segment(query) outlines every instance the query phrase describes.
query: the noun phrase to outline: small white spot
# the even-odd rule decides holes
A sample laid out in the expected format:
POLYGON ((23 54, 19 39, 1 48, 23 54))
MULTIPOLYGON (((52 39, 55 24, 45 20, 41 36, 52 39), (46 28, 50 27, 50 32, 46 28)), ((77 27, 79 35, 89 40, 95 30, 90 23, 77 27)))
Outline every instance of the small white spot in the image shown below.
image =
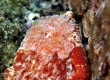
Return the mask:
POLYGON ((14 68, 12 66, 9 68, 9 72, 12 77, 14 74, 14 68))
POLYGON ((82 69, 84 68, 84 65, 81 65, 82 69))
POLYGON ((80 67, 80 65, 78 64, 75 66, 80 67))
POLYGON ((49 77, 47 80, 51 80, 49 77))
POLYGON ((22 67, 25 67, 25 63, 23 63, 22 67))
POLYGON ((72 69, 72 64, 70 64, 66 67, 69 68, 71 71, 72 69))
POLYGON ((65 14, 65 16, 69 16, 71 18, 75 17, 74 16, 73 12, 71 11, 67 11, 65 14))
POLYGON ((30 13, 28 16, 29 21, 30 20, 33 20, 34 16, 35 17, 39 18, 40 16, 40 14, 36 13, 30 13))
POLYGON ((56 80, 60 80, 60 79, 59 75, 56 79, 56 80))
POLYGON ((85 71, 85 69, 82 70, 85 71))
POLYGON ((28 57, 24 60, 26 61, 30 61, 31 59, 29 54, 28 57))
POLYGON ((72 79, 72 77, 70 75, 68 79, 72 79))
POLYGON ((48 34, 44 37, 47 38, 48 38, 52 36, 52 34, 50 33, 46 33, 48 34))
POLYGON ((19 66, 21 65, 21 62, 19 62, 14 65, 19 66))
POLYGON ((85 65, 86 66, 87 66, 86 62, 85 65))
POLYGON ((33 76, 36 78, 38 78, 38 73, 37 73, 33 76))
POLYGON ((38 69, 39 71, 41 68, 41 66, 39 66, 38 69))
POLYGON ((33 59, 32 64, 35 64, 35 60, 34 61, 33 59))
POLYGON ((59 72, 57 68, 56 64, 54 64, 53 68, 54 66, 53 73, 54 75, 57 71, 58 74, 59 72))
POLYGON ((103 63, 101 63, 99 69, 97 70, 101 71, 101 66, 102 68, 103 63))
POLYGON ((84 56, 84 57, 86 60, 88 59, 84 56))
POLYGON ((72 60, 70 57, 67 61, 67 62, 71 62, 72 60))
POLYGON ((9 76, 6 80, 11 80, 9 76))
POLYGON ((32 72, 27 72, 22 76, 24 77, 20 80, 26 80, 26 76, 30 75, 32 72))

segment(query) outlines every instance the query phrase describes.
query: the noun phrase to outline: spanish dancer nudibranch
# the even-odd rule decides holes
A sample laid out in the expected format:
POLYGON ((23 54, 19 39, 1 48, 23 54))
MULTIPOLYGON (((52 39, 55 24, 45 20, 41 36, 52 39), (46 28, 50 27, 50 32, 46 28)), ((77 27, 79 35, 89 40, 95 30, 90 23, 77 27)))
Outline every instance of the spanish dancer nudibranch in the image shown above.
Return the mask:
POLYGON ((37 20, 37 22, 33 23, 32 27, 27 31, 26 35, 21 44, 21 45, 17 51, 16 54, 13 65, 5 70, 4 73, 4 80, 88 80, 90 73, 89 67, 85 52, 83 46, 81 42, 82 39, 80 29, 76 23, 74 21, 74 16, 72 12, 68 12, 65 14, 61 15, 57 15, 42 17, 37 20))

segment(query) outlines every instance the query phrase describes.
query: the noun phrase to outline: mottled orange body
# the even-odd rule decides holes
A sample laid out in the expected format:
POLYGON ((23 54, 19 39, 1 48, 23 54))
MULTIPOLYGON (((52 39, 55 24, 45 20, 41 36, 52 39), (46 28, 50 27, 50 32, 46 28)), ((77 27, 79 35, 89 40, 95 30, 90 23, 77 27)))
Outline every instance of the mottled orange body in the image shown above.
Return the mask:
POLYGON ((15 61, 14 59, 14 64, 9 68, 6 69, 4 73, 4 79, 7 80, 88 80, 90 72, 89 73, 89 68, 88 63, 86 57, 86 55, 81 42, 81 37, 80 30, 78 26, 73 20, 71 16, 72 14, 69 17, 66 13, 66 15, 59 15, 49 16, 42 18, 41 18, 28 30, 24 39, 21 44, 21 45, 16 54, 15 61))

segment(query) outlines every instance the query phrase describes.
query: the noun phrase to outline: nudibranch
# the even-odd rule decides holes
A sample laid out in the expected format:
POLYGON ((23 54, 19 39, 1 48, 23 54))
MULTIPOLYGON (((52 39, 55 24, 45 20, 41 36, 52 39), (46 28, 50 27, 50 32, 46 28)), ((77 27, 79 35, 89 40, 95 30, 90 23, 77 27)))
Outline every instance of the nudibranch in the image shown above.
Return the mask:
POLYGON ((49 16, 39 18, 37 21, 38 22, 33 23, 32 27, 27 31, 26 35, 21 44, 18 50, 17 50, 13 65, 5 70, 4 73, 4 80, 88 80, 90 73, 89 67, 85 52, 82 43, 81 39, 82 40, 80 28, 77 26, 79 25, 74 22, 74 16, 72 12, 67 12, 66 14, 49 16))

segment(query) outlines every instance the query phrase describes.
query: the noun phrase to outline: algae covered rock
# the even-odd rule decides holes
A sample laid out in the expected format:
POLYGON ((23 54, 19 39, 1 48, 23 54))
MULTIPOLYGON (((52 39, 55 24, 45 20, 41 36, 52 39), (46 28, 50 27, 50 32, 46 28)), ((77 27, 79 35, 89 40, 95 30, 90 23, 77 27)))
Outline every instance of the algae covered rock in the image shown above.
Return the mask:
POLYGON ((4 79, 3 78, 3 73, 4 69, 12 65, 15 53, 17 49, 20 44, 21 41, 25 34, 24 34, 26 30, 25 23, 25 16, 24 14, 29 14, 26 12, 24 13, 24 11, 27 7, 28 5, 28 1, 26 0, 1 0, 0 3, 0 80, 4 79))

